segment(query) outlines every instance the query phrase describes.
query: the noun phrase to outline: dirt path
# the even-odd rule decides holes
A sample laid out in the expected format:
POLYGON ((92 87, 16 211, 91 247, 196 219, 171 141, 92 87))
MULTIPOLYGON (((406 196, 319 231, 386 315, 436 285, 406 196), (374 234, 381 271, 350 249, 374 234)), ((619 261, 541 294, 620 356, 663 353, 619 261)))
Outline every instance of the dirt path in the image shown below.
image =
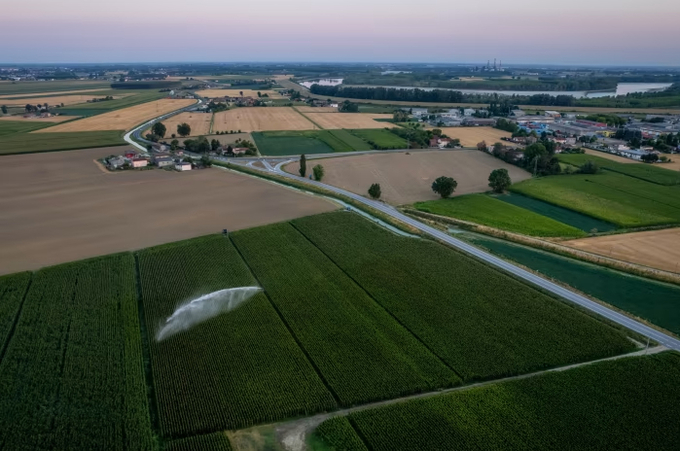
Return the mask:
MULTIPOLYGON (((566 366, 523 375, 488 381, 443 390, 412 395, 389 400, 372 403, 328 413, 321 414, 264 427, 269 430, 274 429, 276 437, 276 446, 272 449, 280 449, 288 451, 309 451, 307 439, 314 430, 324 421, 332 417, 345 416, 358 411, 377 408, 402 402, 442 395, 458 391, 462 391, 500 383, 534 377, 551 372, 563 371, 596 363, 624 358, 660 353, 666 350, 662 345, 649 349, 593 361, 574 364, 566 366)), ((253 450, 253 447, 241 448, 238 443, 231 443, 237 451, 253 450)), ((252 428, 259 434, 263 427, 252 428)), ((247 430, 238 433, 242 435, 248 435, 247 430)))

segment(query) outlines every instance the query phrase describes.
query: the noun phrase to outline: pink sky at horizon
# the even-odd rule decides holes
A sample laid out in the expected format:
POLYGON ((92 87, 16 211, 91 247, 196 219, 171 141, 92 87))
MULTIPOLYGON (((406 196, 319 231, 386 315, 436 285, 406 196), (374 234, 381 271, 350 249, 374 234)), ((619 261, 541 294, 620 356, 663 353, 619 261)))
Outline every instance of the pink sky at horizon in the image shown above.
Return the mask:
POLYGON ((175 0, 119 0, 108 3, 79 0, 35 0, 13 3, 4 9, 0 30, 0 63, 232 61, 359 62, 482 62, 495 57, 508 63, 651 65, 680 65, 680 28, 677 24, 680 8, 678 0, 652 0, 636 2, 577 0, 561 3, 532 0, 491 0, 471 4, 461 1, 435 0, 419 3, 396 0, 345 0, 338 2, 303 0, 251 0, 235 4, 218 0, 194 0, 190 2, 175 0))

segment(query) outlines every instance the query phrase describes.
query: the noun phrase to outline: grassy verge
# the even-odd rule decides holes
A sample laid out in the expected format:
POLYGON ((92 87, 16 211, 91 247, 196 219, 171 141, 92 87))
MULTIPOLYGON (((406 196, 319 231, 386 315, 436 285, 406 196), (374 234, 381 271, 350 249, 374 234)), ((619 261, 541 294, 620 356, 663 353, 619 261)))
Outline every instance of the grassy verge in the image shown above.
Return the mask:
POLYGON ((585 232, 574 227, 570 226, 520 207, 502 201, 484 194, 472 194, 455 198, 415 203, 413 207, 419 210, 443 216, 453 217, 513 232, 532 236, 555 237, 581 237, 586 236, 585 232))

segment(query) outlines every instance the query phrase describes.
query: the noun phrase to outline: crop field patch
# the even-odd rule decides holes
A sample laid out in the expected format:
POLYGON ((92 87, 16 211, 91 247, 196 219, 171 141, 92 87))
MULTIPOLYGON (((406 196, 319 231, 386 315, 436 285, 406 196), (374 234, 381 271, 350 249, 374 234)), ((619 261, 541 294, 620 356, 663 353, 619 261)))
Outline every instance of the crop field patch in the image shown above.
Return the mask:
POLYGON ((264 101, 271 99, 282 99, 283 97, 278 91, 270 90, 265 90, 243 89, 233 88, 231 89, 212 89, 197 91, 197 94, 203 97, 209 98, 230 97, 247 97, 258 98, 258 92, 263 95, 267 94, 269 97, 260 98, 264 101), (242 91, 243 95, 240 95, 242 91))
POLYGON ((511 186, 510 191, 550 203, 623 227, 632 227, 680 223, 680 186, 663 186, 612 172, 606 172, 598 175, 585 175, 579 174, 563 176, 553 176, 530 179, 511 186))
POLYGON ((594 237, 568 241, 563 244, 575 248, 624 261, 636 263, 671 272, 680 272, 680 227, 671 229, 648 231, 606 236, 594 237))
POLYGON ((293 227, 289 224, 279 224, 232 233, 233 241, 274 305, 341 404, 347 406, 459 384, 461 380, 424 346, 386 312, 330 260, 293 227))
POLYGON ((520 207, 503 202, 494 197, 481 194, 472 194, 448 199, 443 199, 432 201, 415 203, 414 207, 421 211, 451 217, 517 233, 533 236, 554 237, 582 237, 586 235, 583 231, 520 207))
POLYGON ((222 432, 218 432, 218 433, 206 434, 175 440, 169 443, 164 451, 232 451, 233 449, 226 434, 222 432))
MULTIPOLYGON (((37 269, 44 266, 117 252, 127 251, 218 232, 225 228, 235 230, 287 220, 298 217, 336 209, 336 205, 318 197, 309 196, 249 177, 215 168, 180 173, 162 170, 102 172, 93 160, 124 152, 125 147, 116 147, 40 154, 3 156, 0 168, 0 203, 3 207, 0 228, 3 244, 0 248, 0 274, 37 269)), ((44 134, 30 134, 27 136, 52 136, 44 134)))
MULTIPOLYGON (((490 146, 497 142, 501 142, 501 138, 507 138, 511 137, 511 133, 491 127, 441 127, 442 132, 450 138, 455 138, 460 139, 462 147, 471 147, 476 148, 478 143, 485 141, 490 146)), ((503 143, 507 145, 513 146, 513 143, 503 143)))
POLYGON ((367 142, 371 148, 382 149, 404 149, 409 147, 408 142, 404 139, 383 128, 381 129, 358 129, 348 130, 349 133, 367 142))
POLYGON ((128 130, 148 120, 161 115, 193 104, 196 101, 188 99, 163 99, 113 111, 103 114, 82 119, 41 130, 33 133, 55 133, 112 130, 128 130))
MULTIPOLYGON (((68 95, 63 95, 40 97, 5 99, 0 99, 0 103, 9 106, 24 106, 28 104, 34 105, 47 103, 50 106, 54 107, 54 106, 63 104, 67 106, 84 103, 98 96, 89 94, 88 94, 72 94, 68 95)), ((124 97, 119 95, 113 98, 120 98, 124 97)))
POLYGON ((294 220, 293 225, 359 284, 383 307, 467 382, 523 374, 547 368, 621 354, 635 348, 624 333, 487 266, 437 243, 398 236, 369 222, 354 213, 339 212, 294 220))
POLYGON ((0 95, 8 97, 17 97, 24 94, 42 94, 49 95, 77 91, 81 92, 86 91, 110 90, 110 82, 106 81, 94 81, 70 80, 68 81, 57 81, 37 82, 27 81, 14 83, 10 82, 0 82, 0 95))
POLYGON ((563 450, 586 449, 674 449, 680 430, 680 403, 676 402, 680 394, 680 356, 676 353, 667 352, 662 354, 603 362, 562 372, 555 372, 527 379, 513 381, 352 413, 348 420, 330 419, 318 428, 328 445, 358 443, 356 450, 367 449, 360 437, 364 438, 373 451, 395 451, 419 449, 438 450, 450 449, 453 443, 456 449, 540 449, 563 450))
POLYGON ((48 123, 46 124, 58 123, 68 121, 76 118, 79 116, 55 115, 56 116, 44 117, 34 117, 12 116, 0 116, 0 121, 21 122, 25 122, 30 123, 41 124, 48 123))
POLYGON ((254 133, 255 140, 262 155, 271 156, 277 156, 307 154, 341 152, 350 152, 358 150, 369 150, 370 146, 359 138, 343 130, 307 130, 305 131, 275 131, 254 133))
POLYGON ((680 172, 663 168, 661 164, 631 163, 623 163, 607 158, 586 154, 565 154, 557 156, 560 161, 579 167, 590 161, 607 170, 661 185, 676 185, 680 184, 680 172))
POLYGON ((308 130, 319 129, 302 115, 290 107, 251 107, 249 108, 237 108, 230 110, 215 113, 213 124, 213 132, 224 131, 240 131, 245 132, 262 131, 285 130, 308 130))
MULTIPOLYGON (((484 192, 488 191, 488 176, 494 169, 506 168, 514 182, 530 178, 529 173, 515 166, 508 164, 479 151, 465 150, 457 151, 414 151, 408 153, 391 153, 348 156, 341 159, 327 159, 322 162, 325 172, 324 183, 339 187, 361 195, 367 195, 368 188, 374 183, 380 183, 382 191, 382 199, 393 205, 400 205, 427 200, 435 200, 440 197, 432 191, 431 185, 438 176, 451 176, 459 183, 454 195, 484 192)), ((298 173, 299 164, 295 162, 286 166, 285 170, 294 174, 298 173)))
POLYGON ((339 113, 335 114, 323 113, 306 113, 304 115, 324 129, 375 129, 385 127, 386 123, 377 121, 374 119, 392 119, 393 115, 385 114, 357 113, 339 113))
MULTIPOLYGON (((212 119, 212 114, 208 113, 194 112, 184 112, 161 121, 166 127, 165 139, 170 141, 172 134, 175 134, 177 139, 181 141, 189 137, 183 138, 177 133, 177 127, 179 124, 186 123, 191 127, 191 137, 206 135, 210 134, 210 127, 212 119)), ((144 133, 151 133, 151 129, 147 129, 144 133)))
POLYGON ((144 373, 133 255, 121 254, 43 269, 34 275, 12 338, 0 367, 0 417, 4 420, 0 431, 0 441, 5 449, 131 449, 150 450, 154 449, 144 373))
POLYGON ((332 107, 322 107, 302 106, 299 106, 295 107, 299 112, 304 113, 336 113, 338 112, 338 108, 332 107))
POLYGON ((31 274, 27 272, 0 277, 0 352, 4 350, 17 314, 19 310, 31 278, 31 274))
MULTIPOLYGON (((85 89, 83 90, 59 91, 45 92, 41 92, 29 94, 8 94, 0 95, 0 103, 2 103, 4 99, 11 99, 21 97, 25 98, 42 97, 58 95, 69 95, 76 94, 80 95, 86 93, 93 93, 110 92, 110 90, 100 89, 85 89)), ((98 95, 94 94, 85 94, 93 97, 98 97, 98 95)))
POLYGON ((158 327, 180 303, 222 289, 257 285, 256 281, 228 238, 221 236, 212 236, 143 250, 138 254, 143 300, 151 352, 151 361, 162 434, 169 437, 185 436, 205 432, 239 428, 290 417, 334 408, 336 403, 264 295, 260 294, 227 314, 220 315, 160 342, 154 340, 158 327))

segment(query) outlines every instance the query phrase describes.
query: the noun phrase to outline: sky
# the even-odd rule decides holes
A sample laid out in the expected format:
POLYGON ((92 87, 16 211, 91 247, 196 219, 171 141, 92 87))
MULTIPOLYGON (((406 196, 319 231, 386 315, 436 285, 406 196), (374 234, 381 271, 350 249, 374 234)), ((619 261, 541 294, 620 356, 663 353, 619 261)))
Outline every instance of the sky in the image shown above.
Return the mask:
POLYGON ((435 0, 416 1, 410 0, 239 0, 118 0, 107 2, 87 0, 32 0, 9 3, 3 7, 0 23, 0 63, 208 62, 391 62, 480 63, 497 58, 507 64, 659 65, 680 66, 680 0, 571 0, 563 2, 544 0, 487 0, 483 1, 435 0))

